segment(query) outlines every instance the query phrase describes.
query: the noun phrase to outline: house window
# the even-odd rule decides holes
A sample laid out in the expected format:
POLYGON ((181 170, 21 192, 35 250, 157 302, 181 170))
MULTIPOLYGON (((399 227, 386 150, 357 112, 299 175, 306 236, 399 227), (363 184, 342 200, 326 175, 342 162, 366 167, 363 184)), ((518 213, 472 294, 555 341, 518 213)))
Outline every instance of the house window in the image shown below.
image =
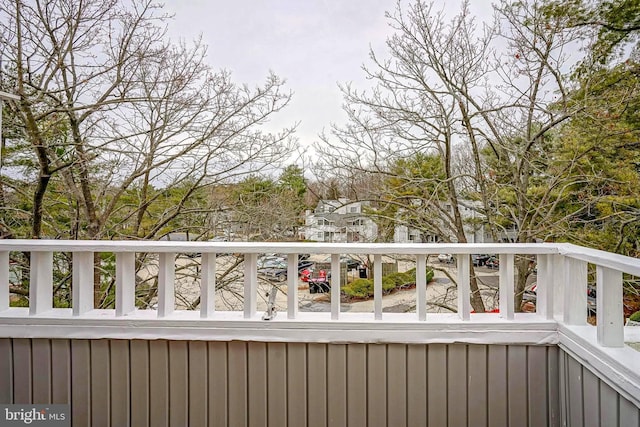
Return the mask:
POLYGON ((322 232, 317 232, 316 236, 317 240, 322 240, 324 236, 324 233, 322 232))
POLYGON ((349 210, 350 213, 357 213, 358 211, 358 210, 357 206, 352 206, 354 207, 350 207, 349 210))

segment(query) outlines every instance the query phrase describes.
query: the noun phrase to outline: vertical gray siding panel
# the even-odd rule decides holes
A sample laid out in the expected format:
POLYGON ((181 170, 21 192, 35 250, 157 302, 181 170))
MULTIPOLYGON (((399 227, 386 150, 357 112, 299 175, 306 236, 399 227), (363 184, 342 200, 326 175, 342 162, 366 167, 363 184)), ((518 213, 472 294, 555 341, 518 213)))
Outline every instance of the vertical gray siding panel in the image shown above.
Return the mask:
POLYGON ((519 345, 512 345, 507 348, 508 363, 507 367, 508 389, 509 423, 510 426, 526 425, 528 417, 527 404, 527 347, 519 345))
POLYGON ((467 381, 467 364, 466 345, 462 344, 448 345, 448 352, 446 369, 447 373, 447 395, 447 417, 448 421, 447 425, 453 427, 462 427, 467 425, 467 404, 468 406, 467 395, 468 386, 467 381))
POLYGON ((528 400, 527 405, 529 409, 529 426, 547 426, 549 422, 548 407, 547 408, 548 400, 548 379, 546 374, 548 371, 547 359, 548 361, 547 351, 547 347, 543 346, 536 347, 532 346, 527 348, 527 383, 528 387, 527 396, 528 400))
POLYGON ((445 426, 447 422, 447 346, 443 344, 432 344, 428 346, 428 371, 427 382, 428 408, 427 412, 428 416, 428 425, 432 427, 445 426))
POLYGON ((91 357, 90 342, 87 340, 71 340, 71 395, 72 399, 71 406, 71 415, 73 426, 82 427, 91 425, 91 399, 92 401, 90 376, 91 370, 91 357))
POLYGON ((16 402, 71 403, 73 426, 115 426, 210 425, 303 426, 414 425, 485 426, 502 425, 559 426, 561 421, 573 427, 585 425, 640 427, 640 410, 571 356, 554 346, 512 346, 449 344, 412 345, 398 344, 328 344, 124 340, 0 339, 0 398, 2 403, 16 402))
POLYGON ((547 359, 548 371, 547 375, 548 387, 548 396, 547 398, 549 415, 548 423, 550 427, 559 427, 561 424, 560 401, 561 395, 559 391, 560 386, 559 383, 560 374, 559 365, 560 352, 556 346, 547 347, 547 359))
POLYGON ((407 421, 406 405, 407 397, 407 346, 403 344, 388 344, 387 359, 388 402, 387 415, 388 425, 395 426, 407 426, 407 421))
POLYGON ((169 426, 169 358, 168 345, 167 341, 161 340, 156 341, 149 341, 149 412, 150 416, 149 421, 151 427, 169 426))
POLYGON ((52 390, 52 403, 57 404, 69 404, 71 401, 71 362, 70 341, 63 339, 53 339, 51 342, 52 390))
POLYGON ((286 348, 287 344, 283 343, 267 343, 267 370, 268 388, 267 392, 268 406, 268 425, 273 427, 286 426, 287 402, 287 379, 286 377, 287 369, 286 348))
POLYGON ((583 409, 582 392, 583 388, 582 383, 582 372, 583 368, 581 364, 571 357, 567 357, 567 383, 568 397, 567 401, 568 409, 568 424, 572 427, 579 427, 583 426, 583 409))
POLYGON ((52 389, 51 378, 52 373, 51 364, 51 344, 49 339, 32 339, 33 389, 33 403, 40 404, 44 404, 51 403, 51 387, 52 389))
POLYGON ((619 396, 616 391, 604 382, 600 381, 599 383, 600 405, 600 416, 599 421, 601 426, 618 426, 618 402, 619 396))
POLYGON ((131 396, 131 425, 137 427, 150 427, 150 422, 149 418, 150 414, 150 362, 149 341, 141 340, 133 340, 130 342, 131 372, 130 384, 131 396))
POLYGON ((326 344, 308 344, 307 349, 307 363, 308 411, 308 425, 312 427, 317 426, 327 426, 326 371, 327 367, 326 360, 326 344))
POLYGON ((347 410, 348 406, 347 383, 347 345, 335 344, 328 346, 327 355, 327 383, 328 393, 327 397, 328 415, 328 425, 333 426, 347 426, 347 410))
POLYGON ((13 403, 13 359, 12 340, 8 338, 0 338, 0 403, 9 404, 13 403))
POLYGON ((367 348, 366 344, 350 344, 347 349, 347 379, 348 409, 348 425, 351 427, 362 426, 366 426, 368 421, 367 418, 367 348))
POLYGON ((129 340, 110 340, 111 358, 111 422, 113 426, 126 427, 130 425, 130 363, 129 340))
POLYGON ((407 349, 407 363, 408 367, 407 388, 407 424, 410 426, 427 426, 427 345, 415 344, 417 345, 409 345, 407 349))
POLYGON ((13 366, 14 402, 17 404, 27 404, 32 403, 32 364, 31 343, 31 339, 13 339, 13 366))
POLYGON ((582 369, 583 377, 583 385, 584 413, 584 423, 585 427, 595 427, 600 425, 600 406, 599 379, 587 369, 582 369))
POLYGON ((508 400, 507 389, 507 347, 500 345, 490 345, 488 348, 487 365, 488 397, 488 426, 508 426, 508 409, 507 404, 508 400))
POLYGON ((487 408, 488 404, 487 389, 487 346, 483 345, 468 345, 468 357, 467 361, 468 371, 468 384, 469 390, 467 398, 468 400, 468 418, 470 426, 479 427, 487 427, 487 408))
POLYGON ((227 369, 228 365, 227 352, 227 343, 223 342, 210 342, 208 345, 208 373, 209 379, 208 400, 209 410, 208 414, 210 426, 228 426, 228 376, 227 369))
POLYGON ((190 427, 207 426, 207 413, 208 409, 207 405, 208 401, 207 394, 208 368, 207 359, 207 343, 202 341, 192 341, 188 343, 188 383, 189 387, 188 394, 188 403, 189 407, 188 416, 190 427))
POLYGON ((568 358, 564 351, 559 351, 559 377, 560 407, 560 422, 562 426, 566 426, 568 422, 568 408, 569 396, 567 382, 568 382, 567 365, 567 360, 568 358))
POLYGON ((250 427, 266 427, 268 418, 267 395, 267 354, 266 343, 258 342, 250 342, 247 344, 248 350, 248 423, 250 427))
POLYGON ((308 403, 311 399, 307 392, 307 348, 305 343, 288 343, 287 348, 287 418, 289 426, 303 426, 307 425, 307 411, 308 403))
POLYGON ((633 404, 624 397, 620 396, 619 400, 620 412, 620 426, 627 427, 640 427, 640 409, 633 404))
MULTIPOLYGON (((386 426, 388 418, 387 407, 395 391, 392 388, 393 381, 392 377, 397 375, 400 368, 395 366, 391 367, 391 363, 387 359, 388 346, 379 344, 371 344, 367 346, 368 353, 367 360, 367 388, 360 392, 367 397, 367 408, 368 426, 386 426)), ((399 412, 399 408, 395 408, 396 412, 399 412)), ((396 425, 389 422, 388 425, 396 425)), ((350 398, 353 394, 354 393, 350 393, 350 398)))
POLYGON ((171 426, 178 426, 189 425, 188 414, 188 345, 187 341, 169 341, 169 403, 170 407, 169 416, 169 421, 171 426))
POLYGON ((247 425, 247 415, 248 411, 247 400, 247 350, 246 343, 233 341, 228 343, 228 420, 230 426, 243 426, 247 425))
POLYGON ((110 426, 110 349, 108 340, 90 340, 91 360, 91 427, 110 426))

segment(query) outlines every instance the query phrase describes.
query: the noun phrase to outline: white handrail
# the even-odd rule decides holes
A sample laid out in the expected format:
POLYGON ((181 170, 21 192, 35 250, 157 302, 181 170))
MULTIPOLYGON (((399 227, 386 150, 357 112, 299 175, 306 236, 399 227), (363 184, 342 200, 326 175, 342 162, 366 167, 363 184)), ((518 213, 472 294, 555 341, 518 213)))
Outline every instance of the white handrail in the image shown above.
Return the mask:
MULTIPOLYGON (((393 254, 416 256, 416 311, 403 317, 419 322, 428 322, 425 278, 426 256, 441 253, 450 253, 456 255, 458 271, 458 321, 472 322, 469 284, 470 254, 493 253, 500 255, 501 267, 499 279, 501 318, 506 321, 522 321, 514 315, 514 255, 538 255, 539 277, 538 320, 557 321, 569 325, 586 325, 586 275, 588 263, 595 264, 598 272, 598 342, 603 346, 622 346, 624 338, 621 311, 622 273, 640 276, 640 260, 569 244, 402 244, 357 243, 238 242, 102 241, 24 240, 0 240, 0 317, 7 317, 10 311, 8 305, 9 283, 9 251, 32 252, 29 316, 45 317, 53 309, 52 290, 52 256, 54 252, 73 252, 73 317, 81 318, 93 310, 93 253, 111 252, 116 254, 116 317, 132 317, 137 311, 135 307, 135 269, 134 252, 159 253, 158 318, 170 318, 175 310, 175 253, 202 253, 200 314, 202 319, 219 319, 215 310, 215 253, 233 253, 245 254, 244 297, 244 319, 255 320, 257 312, 257 254, 275 252, 288 254, 288 279, 290 291, 287 297, 287 320, 298 321, 297 253, 331 254, 331 276, 333 289, 340 289, 340 256, 346 254, 374 255, 374 304, 372 320, 382 321, 382 256, 393 254)), ((343 321, 339 292, 332 292, 330 320, 343 321)))
MULTIPOLYGON (((422 243, 406 244, 384 243, 322 243, 280 242, 207 242, 203 241, 177 242, 172 241, 98 240, 5 239, 0 241, 0 251, 61 252, 138 252, 161 253, 189 252, 208 253, 252 253, 256 254, 274 252, 285 254, 303 253, 318 254, 361 254, 366 255, 405 254, 409 255, 449 253, 454 254, 474 254, 483 253, 506 254, 558 254, 563 250, 572 256, 581 253, 574 250, 581 247, 572 245, 545 243, 532 244, 504 243, 487 244, 473 243, 458 244, 454 243, 422 243)), ((585 256, 589 253, 587 248, 581 248, 585 250, 585 256)), ((596 251, 605 254, 608 252, 596 251)))

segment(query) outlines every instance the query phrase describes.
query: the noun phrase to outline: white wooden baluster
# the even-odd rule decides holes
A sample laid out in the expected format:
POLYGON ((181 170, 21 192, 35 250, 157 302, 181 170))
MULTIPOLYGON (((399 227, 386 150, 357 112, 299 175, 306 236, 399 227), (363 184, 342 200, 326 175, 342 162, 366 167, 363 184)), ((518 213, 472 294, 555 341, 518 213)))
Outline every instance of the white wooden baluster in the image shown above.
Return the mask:
POLYGON ((255 316, 257 309, 257 254, 251 253, 247 253, 244 257, 244 302, 244 318, 251 318, 255 316))
POLYGON ((382 320, 382 259, 380 254, 375 254, 374 257, 374 320, 382 320))
POLYGON ((159 253, 159 260, 158 285, 158 317, 166 317, 173 313, 175 309, 175 263, 176 253, 159 253))
POLYGON ((549 277, 551 277, 549 282, 553 289, 553 302, 554 319, 557 315, 559 320, 564 318, 564 300, 565 278, 565 260, 563 255, 555 254, 551 256, 551 261, 552 271, 549 277))
POLYGON ((216 253, 202 253, 201 258, 201 284, 200 317, 205 318, 212 317, 215 311, 216 269, 216 253))
POLYGON ((340 313, 341 282, 341 275, 340 254, 331 254, 331 277, 330 281, 331 285, 331 320, 338 320, 340 313))
POLYGON ((470 313, 471 309, 470 300, 470 258, 468 254, 456 254, 458 273, 457 279, 458 314, 461 319, 465 321, 470 320, 470 313))
POLYGON ((586 324, 587 310, 587 263, 583 261, 571 258, 565 257, 565 277, 564 300, 564 311, 563 309, 564 322, 569 325, 582 325, 586 324))
POLYGON ((298 310, 298 280, 299 276, 298 267, 298 254, 288 254, 287 289, 287 317, 294 320, 297 316, 298 310))
POLYGON ((597 324, 597 339, 599 344, 605 347, 624 347, 623 307, 623 291, 622 272, 601 266, 596 266, 597 288, 596 308, 597 324))
POLYGON ((53 280, 52 272, 53 266, 53 252, 31 252, 30 278, 29 315, 37 315, 48 311, 53 308, 53 288, 52 284, 53 280))
POLYGON ((123 252, 121 253, 116 253, 116 316, 125 316, 135 311, 135 253, 131 252, 123 252))
POLYGON ((499 302, 500 316, 505 319, 510 320, 514 320, 514 299, 515 295, 514 288, 514 254, 499 254, 499 266, 500 270, 499 275, 499 302))
POLYGON ((427 287, 426 278, 426 255, 422 254, 417 255, 416 264, 416 278, 417 300, 417 307, 416 309, 419 321, 426 321, 426 291, 427 287))
POLYGON ((72 252, 72 310, 73 316, 80 316, 94 309, 94 252, 72 252))
POLYGON ((8 310, 9 306, 9 251, 0 251, 0 311, 8 310))
POLYGON ((536 266, 537 270, 536 279, 536 310, 539 315, 548 320, 552 320, 554 316, 554 291, 552 287, 553 279, 553 273, 552 269, 553 265, 553 260, 552 255, 537 255, 537 262, 536 266))

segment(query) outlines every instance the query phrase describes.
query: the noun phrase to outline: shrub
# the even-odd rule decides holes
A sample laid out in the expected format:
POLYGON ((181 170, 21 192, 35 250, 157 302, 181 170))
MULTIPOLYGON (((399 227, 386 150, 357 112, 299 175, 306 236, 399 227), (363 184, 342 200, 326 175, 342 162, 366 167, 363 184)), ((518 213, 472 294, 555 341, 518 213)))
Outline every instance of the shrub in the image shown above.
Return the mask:
MULTIPOLYGON (((434 272, 431 268, 427 268, 426 271, 426 282, 428 283, 432 280, 434 276, 434 272)), ((404 273, 405 274, 410 274, 412 278, 412 282, 415 283, 416 274, 416 270, 417 269, 413 268, 404 273)))
POLYGON ((392 290, 397 286, 395 281, 391 278, 388 276, 386 276, 382 278, 382 287, 383 291, 387 291, 387 292, 392 290))
POLYGON ((373 279, 364 279, 360 278, 354 280, 348 285, 343 287, 342 290, 347 296, 363 298, 369 297, 373 295, 373 279))
MULTIPOLYGON (((346 296, 358 298, 369 298, 373 296, 374 292, 374 283, 373 279, 367 279, 359 278, 354 280, 349 284, 343 287, 342 286, 342 291, 346 296)), ((383 277, 382 280, 382 284, 383 292, 388 292, 398 287, 409 284, 415 283, 415 268, 403 273, 392 273, 383 277)), ((427 283, 432 280, 434 272, 430 269, 427 269, 427 283)))
POLYGON ((637 322, 640 322, 640 311, 636 311, 636 312, 632 314, 629 318, 629 320, 637 322))
POLYGON ((396 287, 401 286, 415 282, 415 275, 408 273, 401 273, 395 272, 397 273, 392 273, 388 275, 383 278, 383 283, 385 278, 393 281, 396 287))

